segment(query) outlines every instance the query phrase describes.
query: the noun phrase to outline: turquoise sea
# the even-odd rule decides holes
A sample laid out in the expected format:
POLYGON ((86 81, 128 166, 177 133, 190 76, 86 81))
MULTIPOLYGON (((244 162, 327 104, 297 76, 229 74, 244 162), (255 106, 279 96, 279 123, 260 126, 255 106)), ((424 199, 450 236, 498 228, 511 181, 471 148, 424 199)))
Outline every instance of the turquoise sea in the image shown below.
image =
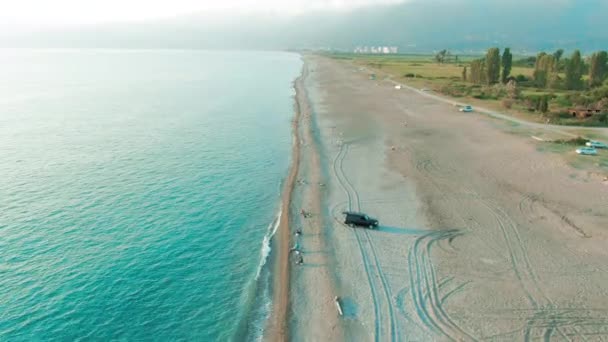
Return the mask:
POLYGON ((201 341, 258 339, 269 309, 268 282, 270 275, 264 264, 279 205, 281 184, 289 167, 294 94, 292 83, 301 71, 301 61, 298 55, 276 52, 222 52, 151 50, 0 50, 0 341, 58 340, 63 341, 86 340, 192 340, 201 341))

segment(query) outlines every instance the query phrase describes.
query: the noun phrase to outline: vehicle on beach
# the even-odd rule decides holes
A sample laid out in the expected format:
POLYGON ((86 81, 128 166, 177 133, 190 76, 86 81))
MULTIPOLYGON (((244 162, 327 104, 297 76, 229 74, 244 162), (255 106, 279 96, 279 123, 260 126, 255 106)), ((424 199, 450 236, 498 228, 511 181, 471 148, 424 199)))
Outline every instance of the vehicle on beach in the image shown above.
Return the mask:
POLYGON ((592 140, 586 143, 586 146, 593 148, 601 148, 606 149, 608 148, 608 144, 601 142, 592 140))
POLYGON ((351 212, 342 212, 345 216, 345 224, 351 227, 357 226, 371 228, 376 228, 379 224, 379 220, 372 218, 367 215, 363 213, 351 212))
POLYGON ((462 112, 473 112, 473 107, 469 105, 467 105, 465 106, 460 108, 459 111, 462 112))
POLYGON ((595 148, 589 147, 582 147, 577 149, 576 148, 576 153, 580 154, 581 155, 597 155, 597 151, 595 148))

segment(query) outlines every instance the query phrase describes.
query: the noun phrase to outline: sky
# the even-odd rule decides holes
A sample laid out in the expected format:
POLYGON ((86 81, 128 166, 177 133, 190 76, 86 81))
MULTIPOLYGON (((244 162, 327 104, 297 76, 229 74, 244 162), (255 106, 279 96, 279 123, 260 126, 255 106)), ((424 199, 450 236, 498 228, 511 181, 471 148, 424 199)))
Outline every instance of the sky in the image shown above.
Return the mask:
POLYGON ((142 21, 174 17, 178 16, 204 12, 256 12, 273 13, 281 15, 296 15, 312 10, 347 10, 363 6, 401 3, 407 0, 0 0, 0 28, 12 30, 26 30, 46 28, 60 28, 86 26, 118 22, 142 21))

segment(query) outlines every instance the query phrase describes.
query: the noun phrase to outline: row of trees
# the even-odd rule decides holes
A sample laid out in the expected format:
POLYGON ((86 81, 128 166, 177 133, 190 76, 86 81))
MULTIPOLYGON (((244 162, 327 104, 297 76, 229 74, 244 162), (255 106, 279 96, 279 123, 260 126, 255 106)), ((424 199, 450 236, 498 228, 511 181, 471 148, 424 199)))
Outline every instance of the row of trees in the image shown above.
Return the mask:
MULTIPOLYGON (((587 86, 591 88, 601 86, 608 77, 608 53, 604 51, 594 53, 589 59, 588 66, 578 50, 574 51, 569 58, 563 59, 564 50, 560 49, 551 54, 541 52, 537 56, 518 61, 518 64, 526 64, 534 62, 533 82, 536 87, 554 89, 580 90, 587 86), (588 73, 587 85, 583 80, 583 76, 588 73), (562 79, 560 73, 564 74, 562 79)), ((492 85, 499 83, 507 84, 511 78, 511 74, 513 63, 513 56, 509 48, 505 48, 501 57, 499 48, 490 48, 487 52, 485 57, 472 61, 469 68, 464 67, 462 75, 463 80, 478 84, 492 85)))
POLYGON ((539 53, 536 59, 533 76, 534 82, 537 87, 554 89, 558 88, 571 89, 581 89, 583 85, 582 78, 584 71, 584 63, 579 50, 574 51, 570 58, 560 63, 563 50, 559 50, 553 54, 548 54, 544 52, 539 53), (559 73, 563 68, 565 72, 565 81, 560 78, 559 73))
POLYGON ((510 75, 512 68, 513 56, 508 48, 505 49, 501 57, 499 48, 492 48, 487 51, 485 58, 475 60, 471 62, 469 70, 465 65, 463 72, 463 79, 478 84, 486 84, 491 85, 499 83, 506 84, 510 79, 510 75))
POLYGON ((582 77, 587 73, 588 75, 587 86, 591 88, 602 85, 608 76, 608 53, 605 51, 600 51, 593 54, 589 59, 589 63, 587 65, 578 50, 574 51, 569 58, 562 60, 563 51, 561 49, 552 54, 548 54, 541 52, 536 59, 534 74, 534 82, 537 87, 555 89, 561 88, 569 90, 582 90, 586 85, 582 77), (560 76, 560 72, 564 72, 565 76, 563 80, 560 76))

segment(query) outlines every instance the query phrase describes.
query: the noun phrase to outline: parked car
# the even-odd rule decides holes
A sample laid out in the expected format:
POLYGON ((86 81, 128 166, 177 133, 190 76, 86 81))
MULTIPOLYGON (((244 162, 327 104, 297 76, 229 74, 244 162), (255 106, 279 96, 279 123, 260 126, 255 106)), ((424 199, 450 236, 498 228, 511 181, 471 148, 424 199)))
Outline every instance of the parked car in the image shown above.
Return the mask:
POLYGON ((351 212, 342 212, 345 216, 345 224, 352 227, 357 226, 370 228, 374 228, 378 226, 379 222, 377 219, 372 218, 367 215, 363 213, 351 212))
POLYGON ((460 112, 473 112, 473 107, 469 105, 467 105, 465 106, 461 108, 460 107, 460 112))
POLYGON ((586 146, 594 148, 601 148, 606 149, 608 148, 608 144, 602 142, 596 141, 590 141, 586 143, 586 146))
POLYGON ((597 155, 597 151, 595 148, 589 147, 583 147, 576 149, 576 153, 583 155, 597 155))

